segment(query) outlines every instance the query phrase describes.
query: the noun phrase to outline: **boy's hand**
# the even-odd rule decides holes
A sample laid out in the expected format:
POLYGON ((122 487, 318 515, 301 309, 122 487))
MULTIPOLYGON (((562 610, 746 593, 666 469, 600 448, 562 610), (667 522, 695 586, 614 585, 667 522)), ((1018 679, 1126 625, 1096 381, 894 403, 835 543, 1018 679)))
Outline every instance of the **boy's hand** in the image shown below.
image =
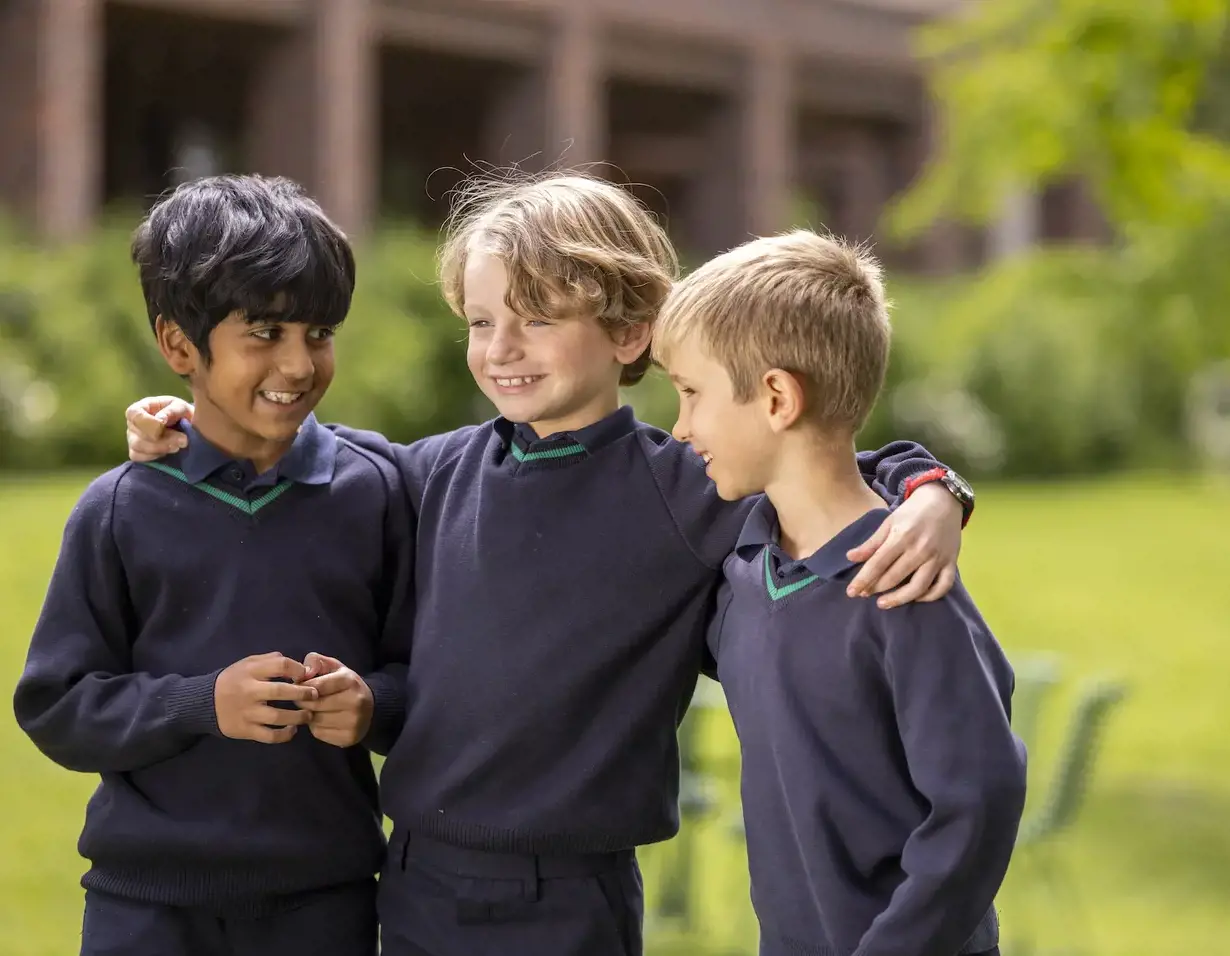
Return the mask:
POLYGON ((194 408, 190 403, 172 396, 158 396, 145 398, 129 406, 126 411, 126 434, 130 460, 140 462, 155 460, 182 449, 187 443, 186 435, 170 427, 182 420, 192 421, 194 408))
POLYGON ((880 608, 890 608, 918 600, 926 602, 937 600, 947 594, 955 582, 957 559, 961 545, 962 507, 955 497, 936 481, 918 488, 877 530, 866 542, 848 552, 849 560, 866 562, 849 585, 847 592, 851 597, 864 597, 898 588, 879 598, 877 603, 880 608), (897 588, 912 573, 910 583, 897 588))
POLYGON ((318 698, 302 706, 311 714, 309 728, 312 735, 323 742, 340 747, 355 746, 363 740, 370 728, 374 705, 371 690, 361 676, 337 660, 311 651, 303 661, 308 677, 304 685, 317 690, 318 698))
POLYGON ((287 742, 295 735, 298 725, 307 724, 313 715, 297 707, 317 698, 317 689, 299 684, 307 673, 302 664, 277 652, 247 657, 229 666, 219 674, 214 687, 215 712, 219 730, 225 737, 269 743, 287 742), (273 701, 289 702, 293 705, 287 710, 274 706, 273 701))

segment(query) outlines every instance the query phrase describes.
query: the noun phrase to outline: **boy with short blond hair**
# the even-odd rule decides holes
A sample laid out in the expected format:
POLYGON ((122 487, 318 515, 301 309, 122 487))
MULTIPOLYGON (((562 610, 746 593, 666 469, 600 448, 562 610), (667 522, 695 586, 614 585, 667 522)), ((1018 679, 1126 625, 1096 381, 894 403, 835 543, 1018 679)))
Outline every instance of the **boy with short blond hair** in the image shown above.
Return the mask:
POLYGON ((743 800, 753 901, 761 926, 762 956, 945 956, 997 952, 998 926, 993 901, 1008 866, 1024 802, 1026 755, 1009 727, 1013 671, 960 581, 941 600, 885 610, 845 594, 855 567, 846 552, 880 527, 889 513, 861 477, 852 440, 874 405, 887 365, 891 331, 880 266, 867 252, 831 238, 798 231, 747 243, 702 266, 673 289, 660 314, 653 350, 680 392, 680 412, 674 435, 700 452, 721 497, 732 500, 763 491, 723 568, 724 578, 708 640, 741 742, 743 800))

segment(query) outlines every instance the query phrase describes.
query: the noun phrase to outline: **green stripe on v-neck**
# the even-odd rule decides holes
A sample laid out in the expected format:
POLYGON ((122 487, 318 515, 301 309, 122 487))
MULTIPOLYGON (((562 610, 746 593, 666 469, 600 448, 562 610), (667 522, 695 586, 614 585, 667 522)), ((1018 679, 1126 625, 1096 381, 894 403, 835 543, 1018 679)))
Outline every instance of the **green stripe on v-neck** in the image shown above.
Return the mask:
POLYGON ((586 449, 579 442, 559 447, 530 452, 522 450, 515 441, 510 443, 512 453, 519 462, 527 462, 546 459, 557 459, 585 453, 586 449))
POLYGON ((766 547, 764 554, 765 582, 769 597, 774 601, 780 600, 820 579, 817 574, 811 574, 806 577, 792 583, 778 587, 773 581, 770 567, 772 556, 770 552, 766 547))
POLYGON ((146 462, 148 466, 174 477, 248 515, 253 515, 282 495, 294 482, 283 479, 258 498, 249 501, 204 482, 191 482, 182 470, 159 462, 146 462))

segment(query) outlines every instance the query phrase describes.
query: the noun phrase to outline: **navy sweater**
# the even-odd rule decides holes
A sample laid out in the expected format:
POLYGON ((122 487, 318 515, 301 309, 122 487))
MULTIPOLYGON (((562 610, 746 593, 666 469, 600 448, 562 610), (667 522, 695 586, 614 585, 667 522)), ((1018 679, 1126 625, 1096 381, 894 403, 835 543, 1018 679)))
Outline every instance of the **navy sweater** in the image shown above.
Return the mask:
MULTIPOLYGON (((482 849, 546 853, 611 851, 667 839, 676 832, 679 761, 675 731, 695 687, 722 562, 735 542, 750 505, 719 500, 698 456, 659 430, 638 422, 627 407, 586 428, 540 439, 526 426, 498 420, 403 446, 372 433, 343 430, 344 436, 395 461, 408 487, 416 519, 415 622, 406 725, 381 774, 383 808, 400 828, 458 845, 482 849)), ((901 443, 860 459, 864 468, 892 489, 936 463, 917 445, 901 443)))
POLYGON ((998 943, 998 927, 993 902, 1009 863, 1025 798, 1025 753, 1009 726, 1013 671, 960 582, 944 599, 885 611, 869 600, 847 598, 844 589, 855 571, 844 552, 874 532, 888 512, 870 511, 806 560, 792 561, 776 544, 776 514, 766 498, 751 513, 734 553, 728 559, 710 641, 742 750, 742 791, 753 900, 762 930, 764 956, 952 956, 989 950, 998 943))
POLYGON ((370 877, 382 863, 384 843, 371 758, 365 747, 342 749, 317 741, 304 726, 288 743, 272 745, 221 737, 214 714, 214 682, 221 669, 246 656, 277 650, 299 661, 312 650, 336 657, 368 678, 376 705, 369 745, 387 751, 403 722, 411 566, 405 491, 390 464, 345 443, 309 418, 292 448, 275 469, 257 478, 249 463, 234 462, 190 430, 190 447, 151 466, 126 464, 92 481, 72 513, 15 699, 17 721, 46 755, 71 770, 101 774, 101 783, 89 802, 79 850, 91 863, 84 886, 141 901, 253 912, 283 904, 290 894, 370 877))

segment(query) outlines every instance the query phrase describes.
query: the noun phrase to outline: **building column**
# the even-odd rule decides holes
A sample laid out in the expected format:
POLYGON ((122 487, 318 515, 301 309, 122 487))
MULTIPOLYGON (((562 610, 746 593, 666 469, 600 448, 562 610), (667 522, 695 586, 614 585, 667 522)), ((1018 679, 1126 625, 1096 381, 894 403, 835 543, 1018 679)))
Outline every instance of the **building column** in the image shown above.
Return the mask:
POLYGON ((748 52, 740 84, 715 110, 702 129, 701 161, 694 170, 687 189, 687 201, 677 231, 684 244, 694 253, 708 255, 726 250, 754 236, 776 233, 787 226, 795 177, 796 132, 790 61, 785 50, 775 44, 759 43, 748 52))
POLYGON ((5 91, 0 112, 0 195, 31 221, 40 234, 52 240, 69 240, 79 236, 93 225, 102 195, 102 59, 105 40, 101 0, 11 0, 0 9, 0 87, 5 91))
POLYGON ((860 123, 852 123, 841 130, 839 135, 841 160, 841 182, 845 195, 845 221, 840 224, 848 239, 859 242, 878 241, 878 228, 892 191, 889 159, 885 144, 875 129, 860 123))
POLYGON ((744 96, 745 128, 742 140, 744 157, 741 189, 747 233, 766 236, 788 227, 796 180, 797 143, 795 98, 793 90, 793 65, 785 49, 775 43, 757 44, 750 57, 748 82, 744 96))
POLYGON ((568 4, 563 7, 552 32, 545 79, 546 97, 546 139, 543 165, 573 168, 605 159, 607 131, 605 72, 602 56, 601 24, 587 4, 568 4))
POLYGON ((988 230, 988 252, 991 259, 1000 260, 1016 256, 1032 248, 1041 237, 1042 213, 1040 198, 1034 190, 1020 189, 1011 191, 1004 197, 1001 214, 988 230))
MULTIPOLYGON (((916 242, 918 266, 927 274, 946 275, 963 271, 971 265, 971 256, 968 247, 969 233, 960 224, 950 221, 939 221, 931 226, 916 242)), ((942 140, 942 123, 941 108, 925 88, 919 98, 920 106, 914 140, 915 167, 921 175, 942 140)))
POLYGON ((307 22, 270 51, 255 79, 249 118, 248 163, 258 173, 287 176, 301 183, 340 226, 352 235, 361 235, 372 225, 378 182, 377 158, 376 49, 372 33, 368 0, 310 0, 307 22))
POLYGON ((39 96, 35 50, 38 33, 38 10, 35 0, 14 0, 6 5, 0 5, 0 88, 5 92, 0 98, 0 176, 0 203, 24 217, 33 218, 35 212, 33 202, 37 187, 37 151, 35 147, 35 134, 39 105, 39 96))

